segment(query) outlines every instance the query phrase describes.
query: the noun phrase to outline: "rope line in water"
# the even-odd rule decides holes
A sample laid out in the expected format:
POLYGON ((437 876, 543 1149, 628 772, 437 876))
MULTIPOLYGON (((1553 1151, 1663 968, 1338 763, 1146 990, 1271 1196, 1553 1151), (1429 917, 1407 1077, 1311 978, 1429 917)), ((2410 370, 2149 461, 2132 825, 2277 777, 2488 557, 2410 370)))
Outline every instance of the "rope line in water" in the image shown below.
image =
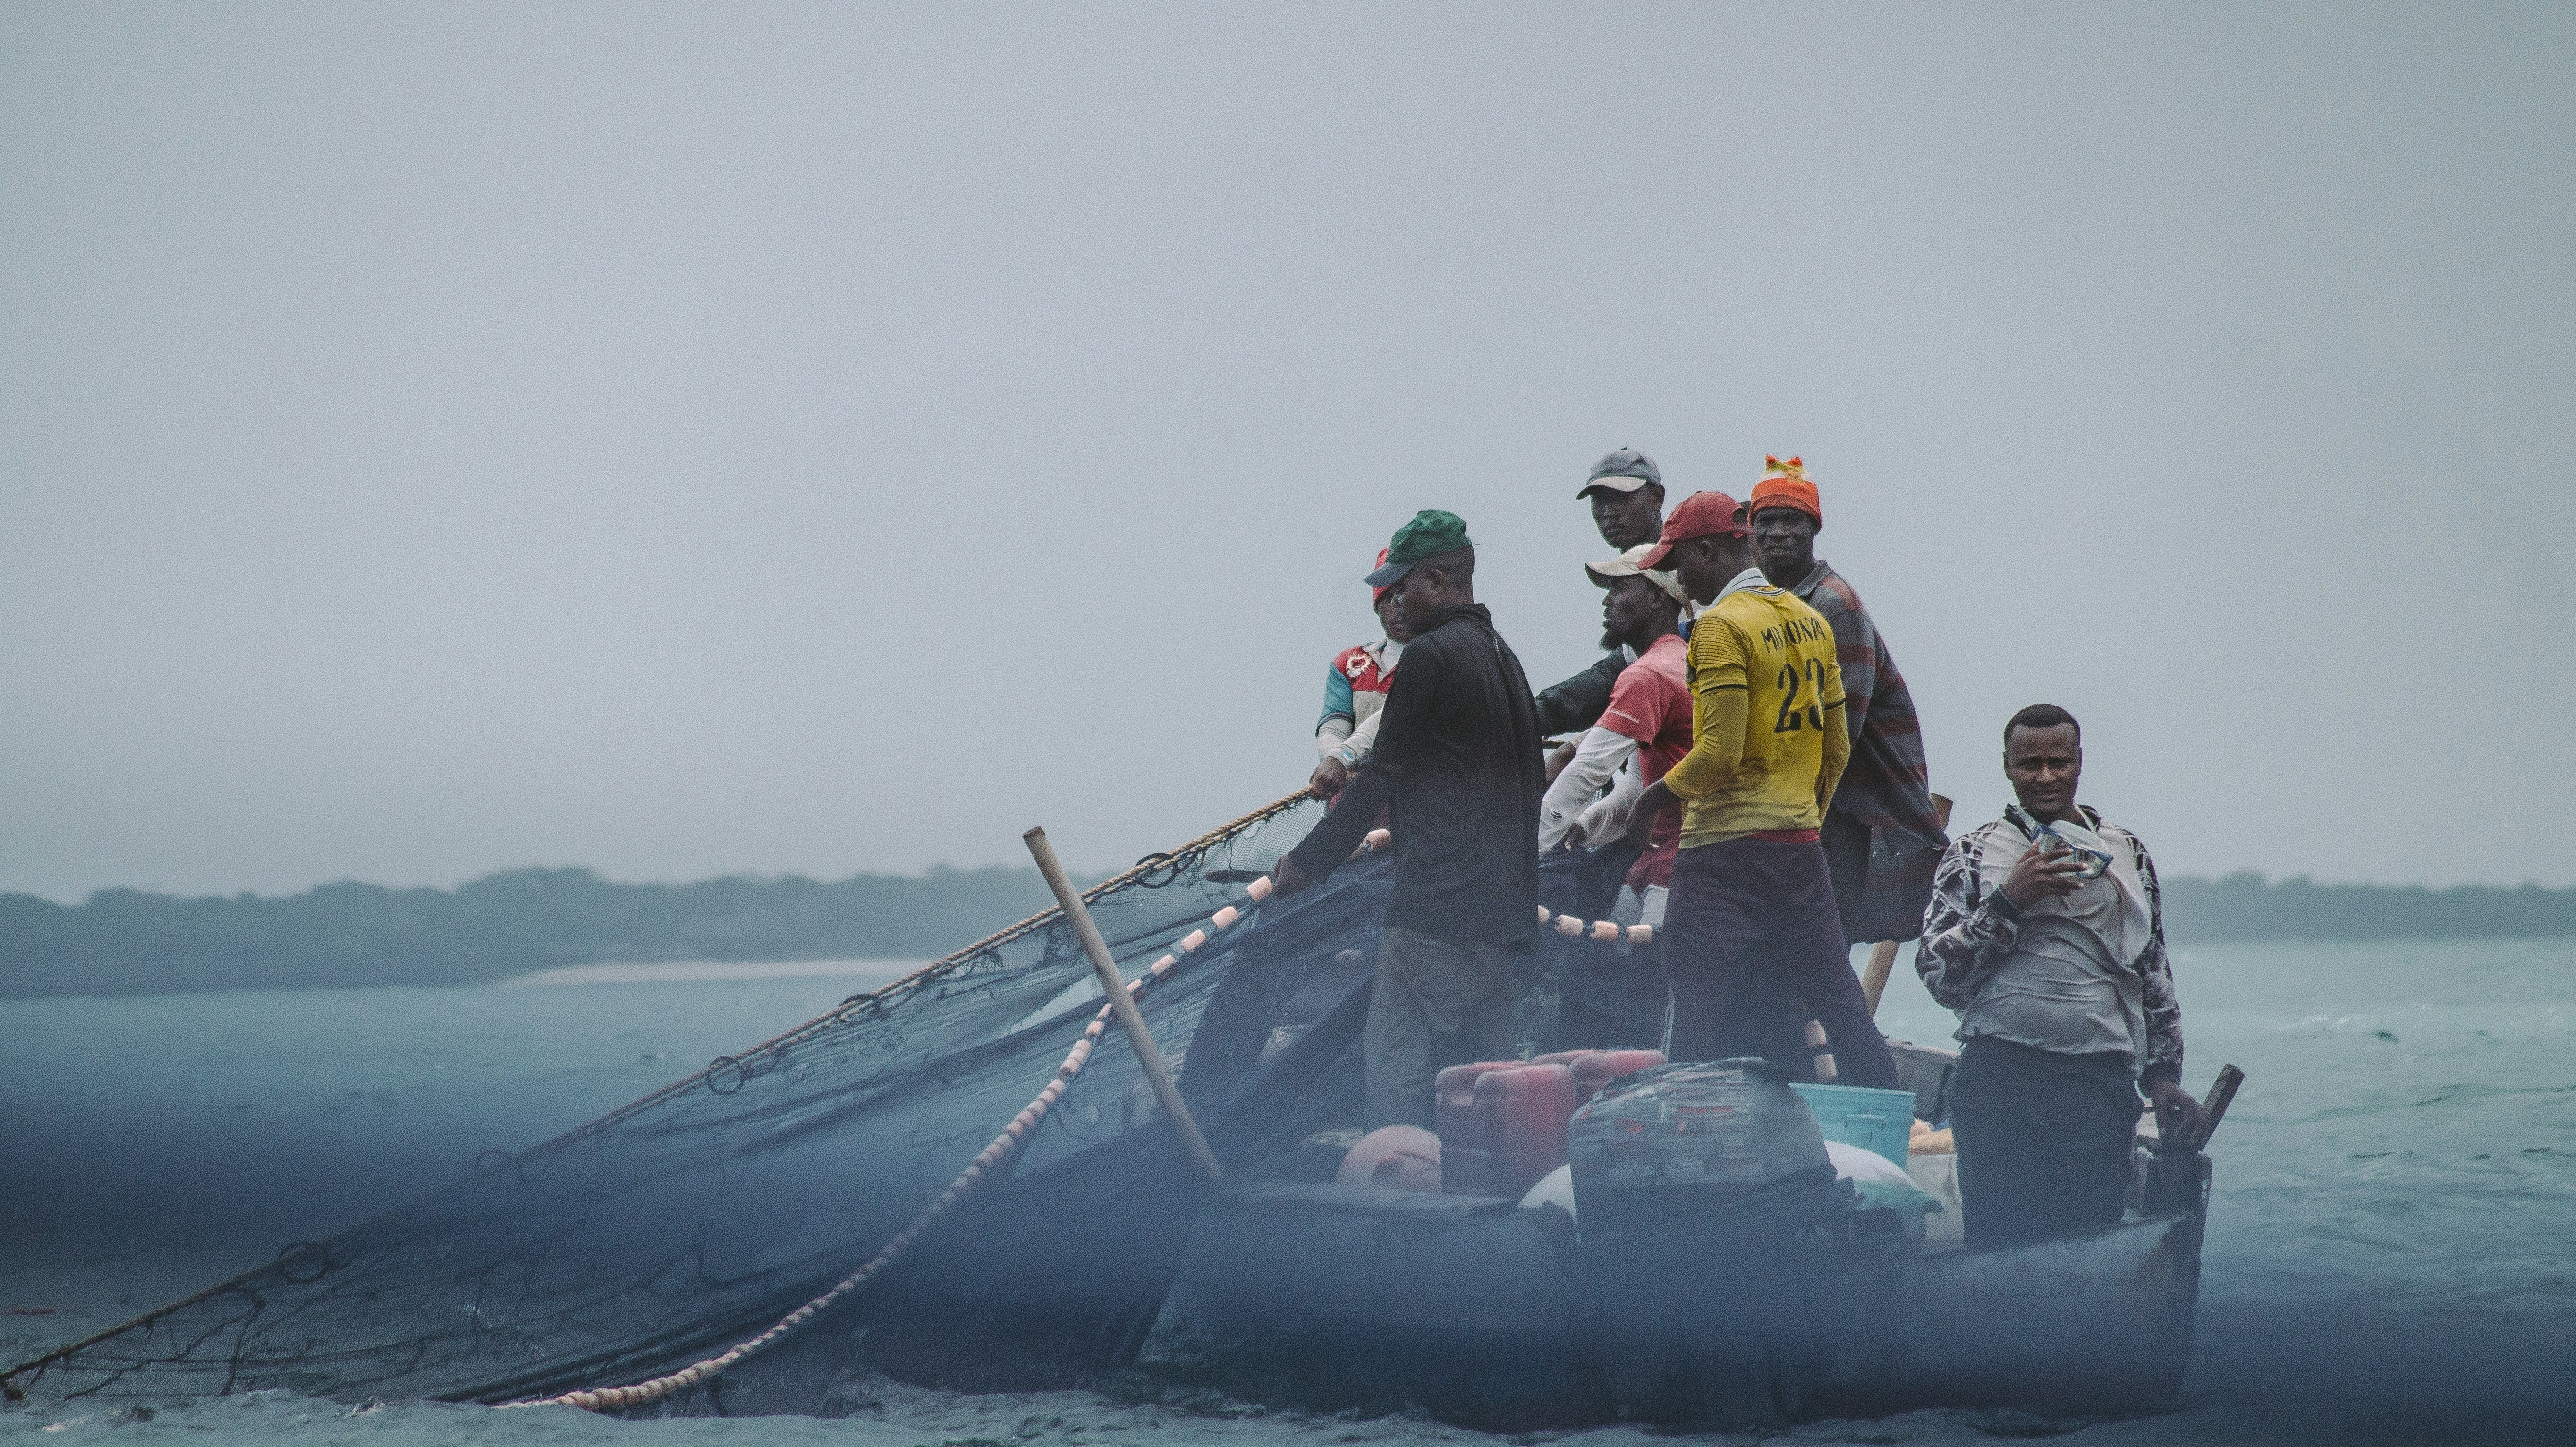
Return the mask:
MULTIPOLYGON (((509 1408, 567 1404, 595 1412, 646 1406, 714 1378, 732 1366, 784 1339, 908 1252, 928 1229, 1020 1147, 1071 1087, 1114 1018, 1114 1007, 1105 1002, 1045 1087, 906 1228, 856 1270, 755 1337, 679 1371, 628 1386, 579 1390, 550 1397, 501 1404, 509 1408)), ((1132 1000, 1175 968, 1181 958, 1207 945, 1212 933, 1229 928, 1274 891, 1272 879, 1263 877, 1249 881, 1245 906, 1225 905, 1126 986, 1132 1000)), ((1388 830, 1372 830, 1355 854, 1384 849, 1390 837, 1388 830)))

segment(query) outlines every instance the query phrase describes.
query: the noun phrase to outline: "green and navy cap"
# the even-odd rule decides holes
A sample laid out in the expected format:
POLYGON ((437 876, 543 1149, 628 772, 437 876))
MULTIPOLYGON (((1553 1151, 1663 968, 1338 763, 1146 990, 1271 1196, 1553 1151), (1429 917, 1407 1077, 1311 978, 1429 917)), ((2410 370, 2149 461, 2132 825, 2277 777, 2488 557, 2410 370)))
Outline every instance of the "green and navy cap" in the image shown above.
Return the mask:
POLYGON ((1407 575, 1416 563, 1472 546, 1463 520, 1453 513, 1437 509, 1424 509, 1394 533, 1383 564, 1363 580, 1374 588, 1390 587, 1407 575))

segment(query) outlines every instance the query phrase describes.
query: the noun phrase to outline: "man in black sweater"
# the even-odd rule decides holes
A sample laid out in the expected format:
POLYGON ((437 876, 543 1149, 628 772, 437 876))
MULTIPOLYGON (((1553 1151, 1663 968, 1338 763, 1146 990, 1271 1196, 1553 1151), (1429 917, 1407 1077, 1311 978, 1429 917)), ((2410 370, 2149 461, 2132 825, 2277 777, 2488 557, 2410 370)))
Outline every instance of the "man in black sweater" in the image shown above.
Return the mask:
MULTIPOLYGON (((1615 554, 1635 546, 1660 540, 1664 491, 1657 466, 1642 453, 1623 447, 1597 461, 1577 497, 1588 504, 1598 532, 1615 554)), ((1584 670, 1538 694, 1535 711, 1542 736, 1577 733, 1594 726, 1605 711, 1611 690, 1630 659, 1614 651, 1584 670)))
MULTIPOLYGON (((1623 446, 1595 463, 1577 497, 1588 504, 1596 529, 1615 553, 1660 540, 1664 490, 1657 465, 1643 453, 1623 446)), ((1600 722, 1616 681, 1635 655, 1624 650, 1608 653, 1596 663, 1535 696, 1535 716, 1542 737, 1581 733, 1600 722)), ((1625 876, 1644 848, 1644 829, 1629 836, 1617 836, 1589 847, 1577 877, 1575 913, 1586 919, 1608 916, 1625 876)))
POLYGON ((1446 511, 1424 510, 1395 534, 1385 566, 1368 576, 1371 585, 1396 587, 1404 620, 1413 633, 1386 700, 1373 756, 1311 833, 1276 869, 1277 890, 1287 894, 1326 877, 1351 855, 1382 808, 1392 806, 1395 868, 1365 1040, 1368 1127, 1435 1124, 1434 1079, 1442 1065, 1514 1056, 1515 956, 1535 948, 1537 894, 1536 830, 1543 785, 1539 733, 1524 671, 1472 594, 1474 551, 1461 520, 1446 511))

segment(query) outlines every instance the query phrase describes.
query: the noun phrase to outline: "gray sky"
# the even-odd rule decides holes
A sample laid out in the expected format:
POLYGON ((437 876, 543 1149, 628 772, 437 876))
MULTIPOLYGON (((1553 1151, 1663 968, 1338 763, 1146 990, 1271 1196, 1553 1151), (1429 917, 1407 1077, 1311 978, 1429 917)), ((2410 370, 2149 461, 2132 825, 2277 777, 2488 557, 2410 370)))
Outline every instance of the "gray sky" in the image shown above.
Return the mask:
POLYGON ((1176 841, 1300 783, 1327 658, 1374 631, 1357 574, 1417 507, 1458 510, 1481 545, 1480 592, 1537 680, 1591 659, 1599 600, 1578 565, 1604 551, 1572 493, 1596 455, 1634 444, 1682 491, 1750 486, 1766 452, 1802 453, 1826 494, 1824 553, 1863 591, 1916 692, 1938 787, 1982 817, 2002 802, 1996 729, 2023 702, 2060 701, 2087 723, 2087 798, 2142 832, 2169 873, 2256 869, 2339 880, 2571 883, 2570 392, 2576 313, 2576 8, 2534 7, 1269 7, 470 6, 11 6, 0 24, 0 890, 286 891, 337 878, 442 884, 517 863, 583 863, 634 880, 1017 861, 1030 822, 1094 868, 1176 841))

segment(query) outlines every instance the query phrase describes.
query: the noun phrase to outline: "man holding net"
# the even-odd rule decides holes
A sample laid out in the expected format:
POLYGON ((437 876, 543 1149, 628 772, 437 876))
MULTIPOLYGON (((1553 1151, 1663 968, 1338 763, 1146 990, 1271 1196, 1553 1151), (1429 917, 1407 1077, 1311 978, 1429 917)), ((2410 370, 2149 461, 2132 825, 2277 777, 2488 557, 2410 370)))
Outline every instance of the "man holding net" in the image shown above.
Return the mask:
MULTIPOLYGON (((1375 587, 1372 605, 1383 628, 1383 639, 1350 647, 1336 656, 1328 672, 1322 710, 1315 735, 1320 758, 1308 785, 1317 798, 1333 799, 1373 753, 1380 711, 1409 637, 1392 588, 1375 587)), ((1374 565, 1386 565, 1387 550, 1380 549, 1374 565)))
POLYGON ((1368 1127, 1435 1124, 1434 1080, 1441 1066, 1516 1054, 1514 957, 1535 947, 1538 813, 1543 790, 1539 734, 1526 675, 1473 594, 1474 549, 1461 518, 1437 509, 1422 511, 1394 535, 1385 565, 1367 577, 1371 586, 1394 588, 1403 621, 1413 633, 1382 709, 1374 753, 1331 812, 1276 868, 1277 891, 1286 895, 1324 878, 1351 856, 1382 807, 1392 810, 1394 869, 1365 1041, 1368 1127))

